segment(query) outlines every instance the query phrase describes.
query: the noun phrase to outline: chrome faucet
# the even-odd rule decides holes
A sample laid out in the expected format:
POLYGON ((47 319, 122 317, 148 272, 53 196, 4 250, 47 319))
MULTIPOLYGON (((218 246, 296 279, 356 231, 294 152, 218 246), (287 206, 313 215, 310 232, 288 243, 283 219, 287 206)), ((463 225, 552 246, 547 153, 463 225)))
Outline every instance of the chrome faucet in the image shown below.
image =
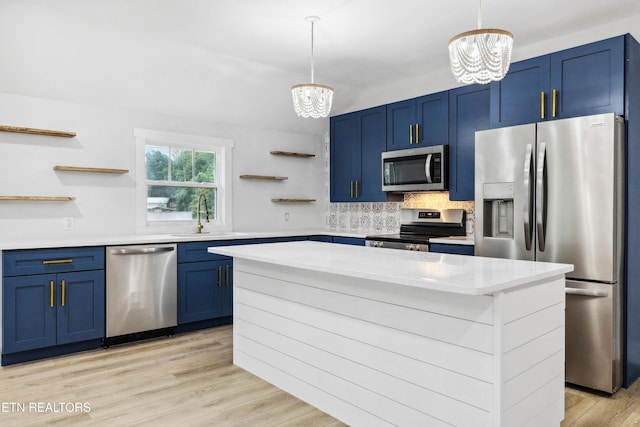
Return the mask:
POLYGON ((205 214, 206 212, 205 221, 209 223, 209 214, 208 210, 206 193, 204 191, 202 192, 201 192, 198 198, 197 207, 197 216, 196 233, 201 233, 204 226, 201 222, 201 200, 204 200, 205 208, 205 214))

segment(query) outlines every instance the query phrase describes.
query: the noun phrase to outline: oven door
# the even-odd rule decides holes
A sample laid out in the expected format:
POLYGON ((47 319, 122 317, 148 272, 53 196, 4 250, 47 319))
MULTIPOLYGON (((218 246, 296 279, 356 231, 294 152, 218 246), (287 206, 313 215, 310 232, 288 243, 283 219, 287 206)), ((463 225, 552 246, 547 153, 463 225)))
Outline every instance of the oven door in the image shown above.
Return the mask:
POLYGON ((392 192, 423 191, 441 191, 447 189, 447 146, 433 146, 415 149, 403 150, 382 153, 382 190, 392 192))

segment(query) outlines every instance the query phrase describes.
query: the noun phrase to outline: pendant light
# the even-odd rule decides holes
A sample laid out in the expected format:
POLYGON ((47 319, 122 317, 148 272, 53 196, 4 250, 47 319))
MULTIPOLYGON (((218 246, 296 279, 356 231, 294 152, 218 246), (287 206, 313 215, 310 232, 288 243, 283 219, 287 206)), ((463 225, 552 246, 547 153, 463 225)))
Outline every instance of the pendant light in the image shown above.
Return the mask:
POLYGON ((453 74, 457 81, 465 84, 476 83, 484 84, 503 79, 509 68, 514 35, 508 31, 500 29, 481 28, 482 6, 482 0, 478 0, 478 29, 461 33, 452 38, 449 43, 450 66, 453 74))
POLYGON ((333 88, 329 86, 314 83, 314 24, 320 20, 315 16, 308 16, 306 21, 311 23, 311 83, 304 83, 295 85, 291 87, 294 109, 297 115, 305 118, 310 117, 316 118, 329 116, 331 110, 333 97, 333 88))

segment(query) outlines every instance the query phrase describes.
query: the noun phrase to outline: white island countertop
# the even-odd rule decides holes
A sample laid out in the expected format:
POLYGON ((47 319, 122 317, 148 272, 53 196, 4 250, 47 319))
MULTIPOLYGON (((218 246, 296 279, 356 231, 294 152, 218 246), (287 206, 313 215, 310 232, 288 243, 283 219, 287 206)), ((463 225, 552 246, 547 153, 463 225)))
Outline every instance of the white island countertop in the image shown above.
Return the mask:
POLYGON ((245 259, 279 265, 384 282, 394 284, 431 290, 470 295, 488 295, 529 285, 533 282, 562 275, 573 270, 573 265, 432 253, 356 246, 307 241, 299 242, 273 243, 253 245, 214 247, 208 248, 209 252, 245 259))

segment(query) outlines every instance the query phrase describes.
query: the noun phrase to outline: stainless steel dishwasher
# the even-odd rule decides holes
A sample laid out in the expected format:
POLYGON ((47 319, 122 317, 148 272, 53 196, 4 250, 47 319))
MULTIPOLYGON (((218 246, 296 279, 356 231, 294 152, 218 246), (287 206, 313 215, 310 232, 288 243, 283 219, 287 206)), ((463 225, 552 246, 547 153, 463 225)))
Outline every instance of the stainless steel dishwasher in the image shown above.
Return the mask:
POLYGON ((177 252, 175 244, 160 244, 156 245, 143 245, 108 247, 106 257, 106 338, 102 341, 105 346, 154 336, 171 335, 177 323, 177 252))

